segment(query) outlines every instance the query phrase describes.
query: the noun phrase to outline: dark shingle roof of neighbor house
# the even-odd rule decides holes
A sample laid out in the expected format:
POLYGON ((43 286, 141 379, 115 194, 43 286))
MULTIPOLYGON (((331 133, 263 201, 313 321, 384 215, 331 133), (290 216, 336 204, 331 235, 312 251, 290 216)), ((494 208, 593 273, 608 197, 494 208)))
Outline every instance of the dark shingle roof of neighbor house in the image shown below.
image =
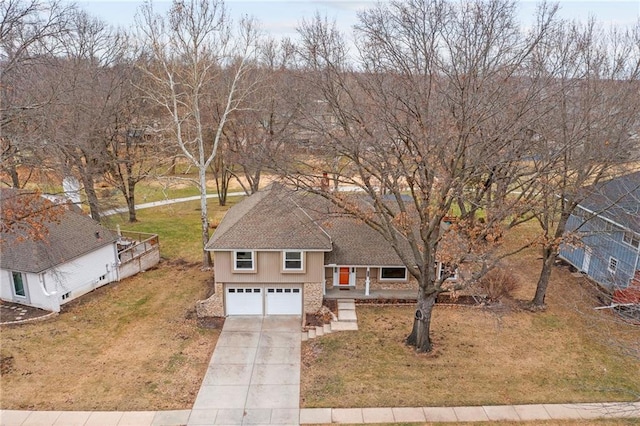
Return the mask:
POLYGON ((292 191, 279 186, 272 186, 245 199, 230 209, 207 245, 208 250, 250 249, 277 250, 289 249, 322 250, 326 252, 325 264, 357 265, 400 266, 402 262, 390 245, 380 234, 361 221, 341 214, 329 201, 320 196, 302 191, 292 191))
POLYGON ((600 216, 609 219, 626 228, 635 232, 640 233, 640 171, 622 176, 598 184, 588 189, 593 193, 580 203, 580 206, 598 214, 600 216))
MULTIPOLYGON (((0 237, 0 268, 21 272, 39 273, 56 266, 73 260, 104 246, 112 244, 118 239, 117 234, 103 227, 87 215, 76 211, 66 209, 53 221, 45 222, 44 226, 46 230, 44 238, 39 240, 21 238, 16 232, 4 232, 0 237)), ((9 189, 0 189, 0 201, 4 207, 18 191, 9 189)), ((47 203, 51 202, 43 200, 47 203)))
POLYGON ((331 242, 329 236, 309 216, 295 201, 289 192, 281 189, 277 186, 272 186, 267 189, 254 194, 232 207, 226 214, 206 246, 207 250, 236 250, 249 249, 253 250, 298 249, 327 251, 331 249, 331 242))

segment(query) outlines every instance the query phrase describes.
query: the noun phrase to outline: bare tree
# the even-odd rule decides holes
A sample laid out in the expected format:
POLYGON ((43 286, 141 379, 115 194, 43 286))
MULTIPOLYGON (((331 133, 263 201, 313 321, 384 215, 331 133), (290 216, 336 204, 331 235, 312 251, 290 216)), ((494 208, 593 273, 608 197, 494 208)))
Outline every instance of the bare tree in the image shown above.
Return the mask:
POLYGON ((171 119, 173 136, 181 152, 198 171, 198 179, 194 182, 201 195, 201 218, 204 268, 211 265, 210 253, 203 249, 209 238, 209 221, 207 213, 207 171, 214 160, 225 127, 232 113, 238 109, 251 86, 245 82, 253 57, 258 34, 253 21, 245 20, 240 23, 238 31, 234 32, 222 2, 217 0, 191 0, 183 2, 175 1, 167 16, 161 16, 155 13, 151 3, 143 5, 139 18, 139 26, 145 44, 148 60, 144 68, 148 82, 143 88, 149 100, 161 106, 171 119), (206 109, 217 112, 215 115, 205 113, 206 109), (210 138, 206 138, 208 130, 212 130, 210 138))
POLYGON ((293 143, 294 135, 298 129, 295 124, 305 100, 305 91, 299 84, 300 80, 292 67, 294 63, 294 46, 288 39, 280 42, 270 39, 261 45, 258 65, 252 72, 256 74, 254 79, 261 82, 251 94, 248 102, 251 107, 235 113, 224 133, 226 141, 225 157, 227 158, 228 168, 247 194, 255 193, 259 188, 262 175, 276 158, 282 155, 284 150, 293 143))
POLYGON ((639 104, 638 97, 640 70, 640 45, 634 32, 605 31, 593 21, 585 25, 566 22, 558 23, 547 43, 537 53, 548 77, 549 102, 542 120, 533 127, 534 135, 531 142, 531 163, 536 176, 535 198, 531 199, 532 211, 542 230, 542 267, 535 294, 531 302, 534 308, 543 307, 550 276, 560 245, 563 241, 569 216, 579 203, 590 194, 587 188, 606 178, 621 172, 639 157, 638 143, 633 135, 637 133, 639 104))
POLYGON ((108 168, 109 157, 107 153, 109 142, 117 128, 117 119, 122 97, 123 84, 126 74, 119 71, 126 54, 127 38, 124 34, 115 31, 100 20, 91 17, 84 12, 75 12, 71 22, 71 31, 62 41, 64 51, 57 56, 56 61, 46 68, 47 78, 35 83, 46 91, 55 91, 55 100, 38 110, 38 115, 32 119, 32 125, 41 136, 40 149, 56 160, 58 169, 66 176, 75 176, 82 185, 92 217, 99 221, 101 216, 99 199, 94 183, 101 178, 108 168))
POLYGON ((70 4, 55 1, 45 2, 38 0, 7 0, 0 3, 0 144, 1 153, 0 171, 5 172, 11 181, 7 183, 16 188, 23 186, 26 182, 21 182, 18 172, 18 166, 28 167, 31 171, 38 163, 36 152, 31 147, 35 135, 31 134, 25 123, 32 112, 52 101, 54 93, 34 92, 32 83, 40 78, 38 70, 52 61, 61 44, 60 39, 69 31, 68 22, 75 8, 70 4))
POLYGON ((356 28, 357 63, 350 62, 343 37, 321 17, 303 24, 300 30, 303 39, 301 52, 311 83, 332 115, 331 121, 317 116, 307 118, 324 141, 324 154, 286 170, 298 184, 329 199, 346 213, 361 220, 384 236, 419 283, 418 300, 413 328, 406 341, 418 351, 430 351, 432 347, 429 333, 432 310, 438 294, 451 290, 448 280, 458 268, 463 281, 476 277, 484 271, 501 235, 504 220, 522 207, 519 196, 506 197, 506 191, 484 220, 479 220, 480 209, 486 207, 487 193, 493 187, 516 188, 519 180, 509 172, 516 156, 522 154, 523 137, 532 119, 529 114, 539 89, 536 81, 522 77, 533 48, 542 40, 555 9, 542 7, 537 26, 528 34, 522 34, 516 21, 513 3, 502 1, 452 3, 445 1, 393 1, 361 13, 356 28), (324 172, 333 172, 340 184, 359 188, 366 193, 368 202, 355 202, 352 196, 339 191, 325 192, 319 183, 324 172), (466 207, 451 227, 445 221, 456 203, 466 207), (437 268, 440 263, 447 265, 441 274, 437 268), (329 169, 339 163, 340 170, 329 169))
POLYGON ((157 119, 157 115, 161 113, 157 105, 149 103, 137 88, 143 75, 133 60, 129 60, 121 63, 114 67, 113 71, 117 76, 120 87, 117 93, 119 98, 114 113, 114 118, 107 133, 109 137, 106 151, 107 159, 106 166, 105 181, 114 186, 123 196, 126 201, 130 223, 137 221, 136 210, 136 185, 149 177, 156 175, 158 168, 171 159, 171 154, 167 153, 168 144, 165 137, 165 133, 157 119))

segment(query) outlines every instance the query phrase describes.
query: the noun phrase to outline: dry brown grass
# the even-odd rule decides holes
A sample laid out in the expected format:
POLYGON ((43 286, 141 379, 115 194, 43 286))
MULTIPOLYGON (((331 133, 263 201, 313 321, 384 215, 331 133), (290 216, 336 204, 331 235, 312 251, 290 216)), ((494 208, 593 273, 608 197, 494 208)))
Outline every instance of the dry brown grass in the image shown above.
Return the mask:
MULTIPOLYGON (((534 313, 520 309, 517 301, 491 309, 437 306, 434 311, 432 331, 435 349, 431 354, 418 354, 402 343, 411 327, 413 307, 391 307, 357 306, 360 331, 333 334, 304 343, 301 393, 302 407, 439 406, 586 402, 632 400, 640 397, 640 359, 623 355, 612 341, 624 348, 632 348, 640 342, 640 327, 617 323, 611 312, 592 310, 597 303, 584 285, 583 278, 574 277, 566 268, 555 268, 547 299, 547 311, 534 313)), ((528 301, 533 295, 540 264, 535 250, 528 250, 507 262, 504 267, 511 270, 521 283, 515 296, 528 301)), ((525 228, 513 238, 523 240, 532 229, 525 228)))
POLYGON ((171 264, 165 261, 158 268, 120 282, 103 287, 71 304, 57 317, 47 322, 2 328, 0 339, 2 357, 13 356, 10 371, 2 375, 2 391, 0 402, 2 409, 71 410, 131 410, 186 409, 191 407, 198 391, 220 331, 198 328, 194 308, 196 300, 204 298, 211 273, 200 271, 198 264, 171 264))

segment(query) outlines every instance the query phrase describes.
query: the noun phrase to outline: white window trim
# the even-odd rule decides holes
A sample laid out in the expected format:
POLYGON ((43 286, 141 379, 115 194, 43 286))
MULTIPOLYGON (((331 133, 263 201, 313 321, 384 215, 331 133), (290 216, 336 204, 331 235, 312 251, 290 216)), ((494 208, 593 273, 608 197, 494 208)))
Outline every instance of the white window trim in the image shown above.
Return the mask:
POLYGON ((282 265, 283 271, 304 271, 304 262, 305 258, 304 253, 302 250, 286 250, 282 252, 282 265), (298 268, 288 268, 286 265, 287 260, 286 255, 289 253, 299 253, 300 255, 300 267, 298 268))
MULTIPOLYGON (((437 278, 441 280, 443 273, 443 268, 445 264, 446 263, 440 262, 438 262, 438 271, 437 278)), ((456 268, 453 275, 447 278, 445 281, 451 280, 453 281, 458 279, 458 269, 456 268)))
POLYGON ((609 257, 609 262, 607 268, 608 271, 615 275, 617 271, 618 263, 619 263, 618 259, 613 257, 609 257), (614 265, 612 268, 612 261, 614 265))
POLYGON ((379 270, 379 280, 382 281, 407 281, 408 277, 408 272, 406 267, 397 266, 393 267, 391 266, 387 266, 389 267, 380 267, 379 270), (404 271, 404 277, 402 278, 383 278, 382 275, 382 270, 384 269, 403 269, 404 271))
POLYGON ((627 244, 629 246, 637 249, 640 248, 640 236, 637 236, 634 232, 630 231, 625 231, 623 234, 623 243, 627 244), (633 242, 634 240, 638 241, 638 245, 634 245, 633 242), (629 241, 626 240, 629 235, 629 241))
POLYGON ((13 295, 18 298, 25 299, 27 298, 28 291, 27 289, 27 285, 26 274, 21 272, 16 271, 12 271, 11 274, 11 285, 13 295), (19 274, 21 278, 22 286, 22 288, 25 294, 21 295, 16 291, 16 287, 14 277, 15 274, 19 274))
MULTIPOLYGON (((255 271, 256 264, 255 251, 251 250, 235 250, 233 256, 233 267, 234 271, 255 271), (251 268, 238 268, 237 264, 238 260, 237 255, 242 252, 243 253, 251 253, 251 268)), ((248 259, 239 259, 242 261, 248 261, 248 259)))

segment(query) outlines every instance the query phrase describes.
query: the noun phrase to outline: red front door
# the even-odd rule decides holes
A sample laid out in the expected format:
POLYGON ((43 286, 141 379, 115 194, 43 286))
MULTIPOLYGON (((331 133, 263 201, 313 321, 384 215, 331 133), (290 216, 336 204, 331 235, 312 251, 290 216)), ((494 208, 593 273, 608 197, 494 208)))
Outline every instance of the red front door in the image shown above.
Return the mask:
POLYGON ((349 285, 350 283, 350 268, 346 267, 340 267, 339 270, 339 285, 349 285))

